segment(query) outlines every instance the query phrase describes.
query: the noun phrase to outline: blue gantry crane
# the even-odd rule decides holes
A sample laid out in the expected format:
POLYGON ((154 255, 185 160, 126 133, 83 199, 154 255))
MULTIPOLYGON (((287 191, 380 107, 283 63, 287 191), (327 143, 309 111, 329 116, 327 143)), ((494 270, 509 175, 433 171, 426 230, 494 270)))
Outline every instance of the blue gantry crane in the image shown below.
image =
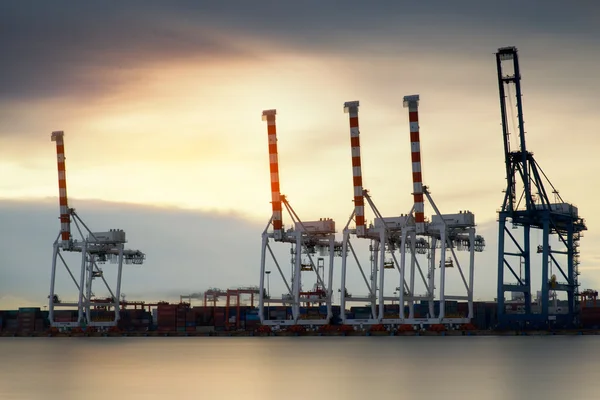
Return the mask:
POLYGON ((499 213, 498 274, 497 300, 499 328, 542 328, 550 326, 567 327, 577 324, 578 312, 579 239, 586 228, 584 220, 579 217, 577 208, 571 204, 564 202, 535 159, 532 152, 527 151, 524 126, 520 72, 516 47, 504 47, 497 50, 496 57, 506 170, 506 188, 502 207, 499 213), (505 292, 522 293, 523 307, 519 314, 506 309, 505 292), (541 268, 541 295, 535 304, 532 300, 531 281, 532 268, 541 268), (550 294, 563 291, 567 294, 568 307, 549 307, 550 294), (538 230, 537 245, 532 252, 531 229, 538 230), (513 282, 505 282, 505 275, 515 278, 513 282), (517 238, 518 231, 522 229, 522 241, 517 238), (507 223, 512 224, 512 229, 507 228, 507 223), (541 254, 541 265, 537 263, 541 254))

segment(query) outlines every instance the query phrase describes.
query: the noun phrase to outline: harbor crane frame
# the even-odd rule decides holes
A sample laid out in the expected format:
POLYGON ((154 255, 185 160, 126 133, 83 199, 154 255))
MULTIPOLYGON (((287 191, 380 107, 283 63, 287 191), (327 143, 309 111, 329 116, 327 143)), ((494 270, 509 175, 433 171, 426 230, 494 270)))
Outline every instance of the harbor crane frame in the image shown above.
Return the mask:
POLYGON ((418 118, 418 95, 404 97, 404 105, 409 108, 411 135, 414 204, 408 214, 397 217, 383 217, 362 185, 358 111, 359 101, 345 102, 344 109, 349 115, 354 187, 354 200, 355 208, 343 231, 342 286, 341 309, 350 301, 370 302, 371 306, 371 318, 352 318, 342 317, 342 323, 350 325, 384 325, 457 323, 469 323, 473 315, 473 291, 474 253, 483 251, 485 240, 475 232, 474 215, 467 211, 456 214, 441 214, 426 187, 422 183, 418 118), (365 297, 352 296, 347 293, 346 286, 348 249, 352 254, 369 294, 365 297), (456 265, 465 286, 466 295, 446 295, 445 288, 446 248, 452 253, 452 263, 456 265), (369 280, 350 241, 351 236, 370 240, 371 272, 369 280), (465 318, 449 317, 444 316, 445 299, 469 301, 469 313, 465 318), (391 267, 399 270, 397 297, 385 295, 385 270, 391 267), (436 254, 438 247, 441 251, 440 296, 440 310, 436 315, 434 306, 436 254), (415 300, 428 300, 430 314, 427 318, 414 317, 414 304, 415 300), (466 279, 455 249, 469 251, 469 275, 466 279), (431 223, 424 219, 424 196, 436 212, 431 223), (364 203, 365 199, 375 216, 374 223, 366 226, 364 216, 364 203), (385 302, 399 300, 398 314, 386 313, 385 302), (425 295, 415 295, 415 281, 418 275, 427 290, 425 295), (428 255, 426 278, 417 255, 428 255), (391 254, 392 262, 385 261, 385 253, 391 254), (404 302, 408 303, 408 317, 404 309, 404 302), (407 253, 410 258, 410 268, 407 267, 407 253), (355 221, 355 229, 350 228, 351 221, 355 221), (400 262, 395 252, 399 252, 400 262))
POLYGON ((498 324, 500 328, 545 328, 551 323, 557 326, 570 327, 577 325, 578 313, 577 309, 579 264, 579 241, 586 227, 585 222, 579 215, 576 207, 563 201, 557 191, 534 158, 533 153, 527 150, 524 125, 520 70, 518 60, 517 47, 500 47, 495 54, 497 71, 506 173, 506 186, 504 198, 499 214, 497 281, 498 324), (531 274, 532 262, 531 229, 538 229, 542 232, 541 257, 541 302, 538 313, 532 312, 531 274), (551 290, 567 292, 568 305, 566 314, 549 314, 549 294, 551 290), (505 292, 523 292, 525 314, 508 314, 505 309, 505 292), (511 127, 508 113, 515 112, 510 106, 512 101, 516 101, 517 117, 518 149, 511 149, 511 127), (550 265, 555 265, 564 281, 560 282, 549 276, 550 265), (523 227, 523 237, 521 242, 506 226, 509 222, 513 228, 523 227), (512 265, 508 257, 515 257, 519 259, 519 265, 523 265, 524 277, 512 265), (550 186, 556 198, 556 202, 551 202, 544 181, 550 186), (505 272, 509 272, 516 279, 516 283, 505 283, 505 272), (566 268, 556 258, 558 254, 566 256, 566 268), (517 251, 508 251, 505 246, 507 241, 516 247, 517 251), (555 237, 560 249, 551 246, 551 237, 555 237), (518 182, 521 194, 517 188, 518 182))
POLYGON ((225 308, 226 322, 227 329, 241 329, 241 300, 243 295, 250 295, 250 307, 254 309, 254 298, 260 296, 260 292, 258 287, 240 287, 233 289, 227 289, 226 294, 226 304, 225 308), (235 318, 235 322, 230 322, 230 310, 234 308, 236 313, 235 318))
POLYGON ((399 311, 397 318, 386 318, 384 301, 397 301, 399 297, 385 296, 384 290, 385 284, 385 269, 398 269, 398 287, 404 290, 408 290, 408 286, 401 276, 400 265, 396 253, 399 249, 397 243, 408 217, 406 216, 384 218, 374 203, 368 191, 363 187, 360 142, 359 119, 358 115, 359 101, 349 101, 344 103, 344 112, 348 113, 349 117, 354 193, 354 208, 343 230, 340 304, 342 325, 371 325, 400 323, 400 315, 404 310, 399 311), (346 283, 348 272, 347 259, 350 252, 367 289, 367 295, 363 296, 352 295, 347 291, 346 283), (369 240, 370 264, 370 273, 368 277, 352 244, 351 237, 369 240), (346 302, 354 302, 371 303, 370 318, 347 318, 345 311, 346 302), (365 214, 365 200, 375 216, 374 224, 366 225, 365 214), (391 256, 392 260, 386 260, 386 254, 391 256), (350 227, 351 222, 355 222, 355 228, 350 227))
POLYGON ((52 141, 56 142, 58 174, 60 215, 61 229, 53 245, 53 251, 49 301, 49 322, 52 327, 79 327, 83 325, 101 327, 115 327, 120 319, 120 302, 123 264, 141 265, 145 259, 145 254, 138 250, 125 249, 126 237, 124 230, 112 229, 107 232, 92 232, 79 216, 74 209, 68 207, 64 143, 64 131, 53 131, 51 137, 52 141), (78 302, 62 302, 55 292, 56 276, 59 261, 66 269, 78 292, 78 302), (115 292, 110 286, 104 277, 103 271, 98 265, 107 262, 117 264, 117 275, 115 292), (77 321, 55 321, 55 308, 61 307, 77 307, 78 313, 77 321), (114 311, 114 321, 93 321, 90 308, 103 306, 108 310, 111 306, 114 311), (77 280, 72 270, 63 256, 63 252, 70 252, 81 253, 81 258, 79 280, 77 280), (103 301, 94 298, 93 283, 98 277, 103 282, 111 297, 103 301), (71 232, 71 222, 74 223, 79 234, 79 239, 74 238, 71 232))
POLYGON ((307 326, 328 324, 332 320, 333 283, 334 261, 335 257, 340 256, 341 244, 335 240, 335 222, 327 218, 322 218, 318 221, 301 221, 285 196, 281 194, 280 189, 276 123, 276 109, 263 110, 262 117, 267 123, 271 180, 272 206, 272 215, 262 234, 261 259, 259 293, 259 312, 261 324, 271 326, 281 326, 302 325, 307 326), (291 319, 271 319, 269 315, 265 316, 265 295, 264 297, 267 252, 288 291, 279 299, 275 299, 269 292, 269 311, 272 304, 291 305, 292 313, 291 319), (282 268, 282 263, 277 259, 270 242, 277 243, 286 243, 291 246, 292 266, 289 280, 282 268), (327 310, 327 318, 310 319, 301 317, 301 303, 314 303, 325 302, 327 310), (315 291, 311 292, 302 290, 302 271, 314 272, 317 282, 315 291), (329 257, 327 276, 322 276, 313 258, 318 252, 320 257, 329 257), (284 206, 293 224, 292 228, 285 230, 282 221, 284 206), (308 263, 302 262, 302 256, 308 258, 308 263), (318 293, 315 297, 312 293, 318 293))
POLYGON ((410 255, 410 266, 408 270, 405 253, 402 254, 400 270, 403 282, 408 274, 409 288, 408 292, 400 291, 399 298, 401 313, 401 324, 460 324, 469 323, 473 316, 473 301, 475 252, 482 252, 485 246, 484 238, 476 234, 475 215, 468 210, 453 214, 442 214, 433 199, 427 186, 423 185, 421 162, 420 133, 418 108, 420 99, 419 95, 404 96, 403 105, 409 112, 409 117, 413 190, 413 209, 409 212, 410 218, 402 233, 400 248, 410 255), (465 295, 446 294, 446 268, 455 266, 458 271, 465 288, 465 295), (466 300, 468 304, 468 315, 465 317, 445 316, 445 300, 466 300), (414 314, 414 300, 428 300, 429 316, 416 318, 414 314), (456 251, 469 251, 468 274, 466 278, 456 251), (418 262, 417 254, 428 253, 427 280, 418 262), (426 291, 425 295, 414 295, 416 278, 422 279, 426 291), (436 283, 435 276, 437 253, 439 247, 439 267, 440 271, 438 296, 436 296, 436 283), (425 219, 424 210, 425 198, 434 211, 430 222, 425 219), (405 319, 403 310, 405 301, 408 303, 409 315, 405 319), (439 309, 436 314, 434 300, 439 297, 439 309), (451 254, 451 259, 446 258, 447 249, 451 254))

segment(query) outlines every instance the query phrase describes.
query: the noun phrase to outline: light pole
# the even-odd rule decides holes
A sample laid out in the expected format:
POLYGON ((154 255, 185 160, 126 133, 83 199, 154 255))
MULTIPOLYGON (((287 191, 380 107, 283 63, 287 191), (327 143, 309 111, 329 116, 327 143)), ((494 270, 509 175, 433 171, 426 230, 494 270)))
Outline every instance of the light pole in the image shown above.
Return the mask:
POLYGON ((270 319, 270 280, 269 278, 271 271, 265 271, 265 272, 267 276, 267 319, 270 319))

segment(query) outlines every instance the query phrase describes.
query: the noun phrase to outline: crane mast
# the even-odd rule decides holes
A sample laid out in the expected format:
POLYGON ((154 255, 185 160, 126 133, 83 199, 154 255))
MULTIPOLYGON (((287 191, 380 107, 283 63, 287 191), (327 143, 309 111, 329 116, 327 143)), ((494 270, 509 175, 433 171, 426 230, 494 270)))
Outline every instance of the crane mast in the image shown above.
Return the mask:
POLYGON ((349 114, 349 118, 351 145, 351 151, 353 174, 354 196, 355 212, 354 210, 355 217, 356 233, 357 237, 364 237, 366 233, 364 210, 364 200, 362 178, 360 143, 359 120, 358 113, 359 101, 353 101, 344 103, 344 110, 349 114))
POLYGON ((66 179, 65 151, 64 146, 64 131, 54 131, 51 135, 51 140, 56 142, 58 179, 59 193, 59 202, 60 214, 61 230, 60 234, 61 240, 61 245, 65 248, 69 248, 71 237, 71 217, 68 205, 66 179))
POLYGON ((270 169, 271 179, 272 207, 272 221, 274 233, 274 239, 279 242, 283 237, 282 205, 280 189, 278 157, 276 121, 276 110, 272 109, 263 111, 263 120, 267 121, 268 144, 269 150, 270 169))
POLYGON ((424 213, 424 203, 423 192, 420 145, 419 122, 418 110, 419 95, 404 96, 403 106, 409 109, 410 139, 411 145, 412 176, 413 184, 414 215, 416 228, 416 233, 421 234, 425 232, 424 213))
POLYGON ((498 322, 501 327, 546 327, 550 325, 569 327, 577 323, 578 270, 579 258, 579 239, 586 228, 584 220, 579 217, 577 208, 562 199, 526 146, 519 61, 516 47, 505 47, 497 49, 496 58, 506 175, 506 186, 504 198, 499 215, 498 272, 497 300, 498 306, 498 322), (521 293, 525 312, 518 315, 508 313, 505 308, 505 292, 521 293), (568 306, 565 313, 549 307, 550 291, 566 291, 568 306), (531 270, 535 261, 540 261, 541 289, 536 304, 532 298, 531 270), (531 229, 540 229, 542 237, 536 252, 541 258, 536 260, 532 248, 531 229), (509 221, 514 229, 522 228, 523 236, 521 241, 506 227, 509 221), (550 201, 547 185, 552 189, 556 200, 550 201), (514 278, 514 282, 505 282, 506 271, 514 278), (552 268, 557 270, 558 275, 549 276, 552 268), (516 257, 520 268, 516 268, 513 261, 516 257), (516 140, 512 138, 515 131, 518 135, 516 140), (516 141, 517 149, 510 148, 516 141))

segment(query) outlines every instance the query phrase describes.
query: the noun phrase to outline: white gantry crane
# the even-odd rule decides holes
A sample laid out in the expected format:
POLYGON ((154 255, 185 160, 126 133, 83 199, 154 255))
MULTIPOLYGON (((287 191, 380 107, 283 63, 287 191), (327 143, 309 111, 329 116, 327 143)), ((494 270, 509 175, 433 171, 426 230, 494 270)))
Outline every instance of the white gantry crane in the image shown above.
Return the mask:
MULTIPOLYGON (((401 262, 398 261, 397 253, 401 254, 399 245, 402 229, 407 223, 409 216, 389 217, 383 217, 375 205, 368 192, 363 188, 361 163, 359 122, 358 115, 359 101, 351 101, 344 104, 344 111, 349 114, 351 148, 354 194, 354 210, 343 231, 341 294, 342 323, 350 325, 373 325, 383 323, 391 324, 400 323, 400 312, 397 316, 385 311, 384 301, 396 301, 398 296, 385 296, 385 270, 394 269, 400 271, 401 262), (350 252, 360 274, 359 279, 363 281, 367 291, 367 295, 353 295, 348 292, 346 285, 349 270, 347 259, 350 252), (370 264, 368 269, 364 268, 351 241, 351 237, 369 240, 370 264), (370 309, 357 313, 351 318, 347 317, 344 310, 348 302, 370 304, 370 309), (365 217, 365 199, 375 216, 374 223, 367 227, 365 217), (353 220, 356 228, 349 227, 353 220)), ((399 273, 398 279, 393 286, 398 291, 408 290, 408 286, 399 273)))
POLYGON ((400 268, 403 281, 408 273, 409 287, 407 293, 400 291, 399 303, 402 309, 407 301, 410 315, 401 322, 408 324, 469 323, 473 315, 473 295, 474 253, 483 251, 485 244, 484 238, 476 234, 474 213, 463 211, 453 214, 441 214, 430 194, 427 187, 423 185, 422 179, 418 106, 419 102, 419 95, 404 96, 404 107, 408 108, 409 114, 414 206, 410 214, 414 214, 410 224, 405 227, 402 237, 403 242, 408 239, 408 246, 402 246, 410 255, 410 267, 407 271, 406 258, 403 254, 400 268), (463 294, 452 295, 446 293, 446 274, 451 267, 459 274, 464 290, 463 294), (468 304, 468 316, 445 316, 445 300, 466 300, 468 304), (415 316, 413 303, 417 300, 428 300, 428 315, 415 316), (468 277, 464 271, 456 252, 460 250, 468 251, 468 277), (424 201, 425 197, 435 212, 429 223, 424 216, 424 201), (418 277, 422 280, 425 293, 421 295, 415 295, 415 281, 418 277), (427 269, 425 274, 417 257, 418 253, 427 255, 427 269), (428 243, 428 252, 418 251, 416 244, 421 242, 428 243), (437 296, 435 274, 439 270, 439 284, 437 296), (439 310, 435 309, 433 300, 439 298, 439 310))
POLYGON ((145 254, 138 250, 125 249, 126 238, 124 230, 112 229, 106 232, 92 232, 85 224, 73 209, 68 207, 64 145, 64 131, 54 131, 51 136, 51 140, 56 142, 58 173, 60 215, 61 229, 54 243, 49 301, 49 320, 52 327, 78 327, 83 325, 108 327, 117 325, 119 318, 122 270, 123 264, 142 264, 145 258, 145 254), (57 267, 59 261, 65 268, 77 289, 77 301, 61 301, 55 290, 57 267), (117 264, 117 275, 116 288, 114 292, 105 279, 103 271, 99 266, 107 261, 117 264), (91 315, 92 307, 114 310, 114 319, 110 321, 93 321, 91 315), (94 298, 93 283, 97 279, 102 280, 111 297, 103 300, 94 298), (79 277, 75 275, 77 269, 70 268, 63 254, 65 252, 81 253, 79 277), (64 307, 69 309, 78 308, 77 321, 69 318, 55 318, 55 309, 64 307), (75 239, 71 232, 71 222, 75 223, 80 239, 75 239))
POLYGON ((262 324, 271 326, 302 325, 321 325, 329 323, 333 315, 332 310, 333 293, 332 289, 334 258, 340 255, 341 243, 335 242, 335 221, 327 218, 316 221, 301 221, 280 190, 276 125, 276 109, 262 111, 262 117, 267 122, 272 198, 272 215, 262 235, 260 282, 259 312, 262 324), (281 298, 274 298, 271 293, 265 293, 265 278, 271 271, 266 270, 267 252, 276 271, 274 275, 280 276, 287 291, 281 298), (271 246, 271 240, 275 243, 286 243, 291 245, 291 273, 286 273, 271 246), (301 304, 326 304, 327 314, 324 318, 314 313, 301 315, 301 304), (314 276, 316 283, 311 290, 302 290, 303 271, 314 276), (284 206, 294 226, 288 230, 284 229, 282 215, 284 206), (280 311, 273 310, 272 306, 291 306, 292 315, 283 317, 280 311), (266 309, 275 312, 275 319, 265 313, 266 309), (329 258, 329 266, 325 269, 325 258, 329 258))

